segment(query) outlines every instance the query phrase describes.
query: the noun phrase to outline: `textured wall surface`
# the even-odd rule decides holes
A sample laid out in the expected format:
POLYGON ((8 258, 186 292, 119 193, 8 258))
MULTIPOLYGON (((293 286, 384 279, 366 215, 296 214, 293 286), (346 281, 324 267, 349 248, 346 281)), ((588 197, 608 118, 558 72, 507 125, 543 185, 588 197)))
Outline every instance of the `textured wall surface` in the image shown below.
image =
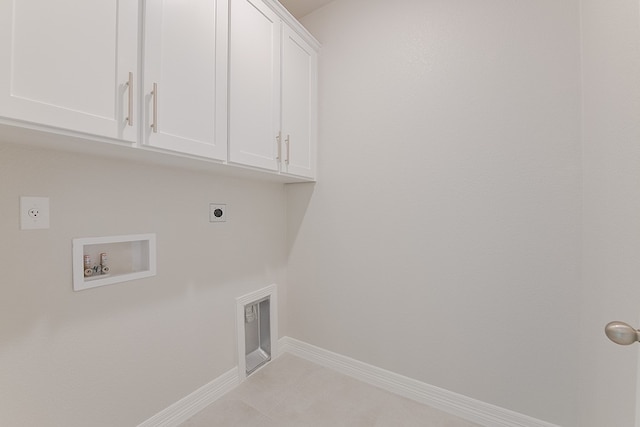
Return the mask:
POLYGON ((261 183, 94 157, 5 145, 0 148, 0 260, 0 426, 130 426, 138 424, 236 366, 235 298, 270 284, 284 282, 285 260, 285 194, 282 185, 261 183), (73 238, 142 233, 157 233, 157 276, 78 292, 72 290, 71 242, 73 238), (19 196, 50 196, 51 229, 19 231, 19 196), (228 203, 229 222, 209 224, 209 202, 228 203))
POLYGON ((338 0, 305 17, 302 22, 323 44, 320 61, 320 111, 319 180, 312 192, 310 185, 289 186, 289 324, 292 337, 465 395, 564 426, 576 426, 578 334, 579 310, 581 232, 579 7, 577 1, 389 1, 338 0))

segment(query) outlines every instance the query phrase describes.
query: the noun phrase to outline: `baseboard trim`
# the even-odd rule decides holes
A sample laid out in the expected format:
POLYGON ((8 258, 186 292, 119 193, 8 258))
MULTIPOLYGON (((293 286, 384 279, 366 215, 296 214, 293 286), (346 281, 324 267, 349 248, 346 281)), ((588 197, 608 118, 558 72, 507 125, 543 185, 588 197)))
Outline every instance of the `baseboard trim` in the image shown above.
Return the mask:
MULTIPOLYGON (((425 404, 486 427, 559 427, 559 426, 471 398, 397 374, 289 337, 283 337, 278 342, 277 355, 289 353, 327 367, 367 383, 418 402, 425 404)), ((210 382, 137 426, 139 427, 176 427, 233 389, 242 381, 236 367, 210 382)))
POLYGON ((512 411, 489 404, 409 378, 309 344, 290 337, 284 337, 279 340, 279 347, 280 353, 287 352, 337 371, 388 391, 441 410, 472 422, 489 427, 560 427, 555 425, 512 411))
POLYGON ((176 427, 230 391, 238 385, 240 381, 237 367, 220 376, 182 399, 163 410, 149 419, 138 425, 138 427, 176 427))

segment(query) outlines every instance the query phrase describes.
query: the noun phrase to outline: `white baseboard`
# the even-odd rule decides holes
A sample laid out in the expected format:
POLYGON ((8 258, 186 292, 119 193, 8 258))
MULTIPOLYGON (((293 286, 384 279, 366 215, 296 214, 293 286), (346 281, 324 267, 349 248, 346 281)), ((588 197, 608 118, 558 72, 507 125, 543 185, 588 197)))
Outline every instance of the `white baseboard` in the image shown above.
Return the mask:
POLYGON ((138 425, 138 427, 176 427, 187 420, 237 386, 240 382, 237 367, 229 371, 163 410, 151 418, 138 425))
POLYGON ((334 353, 289 337, 284 337, 279 340, 279 348, 281 353, 287 352, 337 371, 388 391, 430 406, 475 423, 488 427, 560 427, 555 425, 512 411, 489 404, 449 391, 379 368, 345 356, 334 353))
MULTIPOLYGON (((306 343, 289 337, 282 337, 278 343, 278 355, 286 352, 330 368, 354 378, 386 390, 486 427, 559 427, 559 426, 483 402, 412 379, 306 343)), ((142 423, 137 427, 176 427, 236 387, 242 380, 238 373, 238 368, 234 368, 142 423)))

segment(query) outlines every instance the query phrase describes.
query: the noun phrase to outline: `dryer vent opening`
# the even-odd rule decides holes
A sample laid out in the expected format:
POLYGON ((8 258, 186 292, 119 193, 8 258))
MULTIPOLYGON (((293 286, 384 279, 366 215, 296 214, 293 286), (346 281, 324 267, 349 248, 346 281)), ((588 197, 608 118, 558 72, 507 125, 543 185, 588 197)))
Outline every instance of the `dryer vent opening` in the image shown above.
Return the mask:
POLYGON ((271 359, 271 339, 270 316, 270 298, 268 297, 258 302, 252 303, 244 306, 245 352, 245 358, 246 374, 248 375, 267 362, 271 359))
POLYGON ((267 363, 278 356, 278 324, 277 285, 273 284, 240 297, 236 298, 236 313, 238 360, 238 374, 241 381, 267 363))

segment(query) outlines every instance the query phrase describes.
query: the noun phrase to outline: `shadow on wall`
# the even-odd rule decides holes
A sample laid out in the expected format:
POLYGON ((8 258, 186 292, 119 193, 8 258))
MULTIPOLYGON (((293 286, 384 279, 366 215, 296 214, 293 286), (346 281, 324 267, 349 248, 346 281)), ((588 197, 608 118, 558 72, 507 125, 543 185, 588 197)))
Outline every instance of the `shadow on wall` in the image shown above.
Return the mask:
POLYGON ((292 184, 286 184, 285 188, 287 200, 287 254, 290 255, 294 244, 312 198, 315 188, 316 183, 296 183, 292 184))

